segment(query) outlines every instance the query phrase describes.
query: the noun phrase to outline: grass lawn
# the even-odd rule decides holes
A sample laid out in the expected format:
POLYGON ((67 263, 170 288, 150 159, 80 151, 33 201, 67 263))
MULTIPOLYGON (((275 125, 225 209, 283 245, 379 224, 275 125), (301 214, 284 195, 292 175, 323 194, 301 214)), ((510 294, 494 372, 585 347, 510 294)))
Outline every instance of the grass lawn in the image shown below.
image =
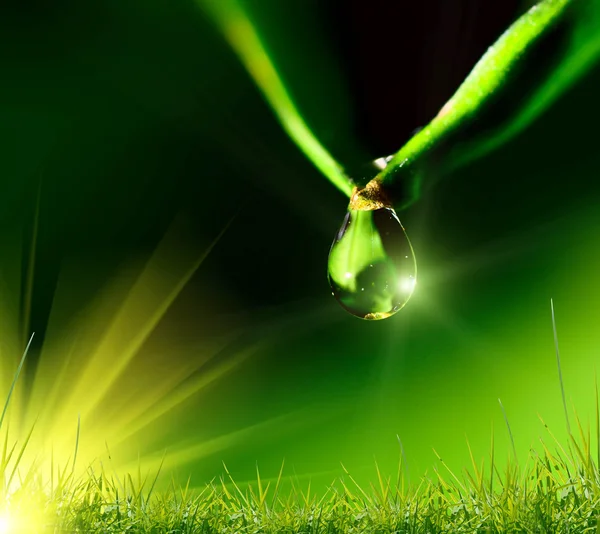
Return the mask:
MULTIPOLYGON (((73 477, 74 461, 60 469, 53 465, 49 477, 34 466, 21 473, 18 465, 27 444, 9 446, 7 430, 2 455, 3 486, 0 507, 0 533, 84 532, 95 533, 341 533, 531 532, 550 533, 600 532, 600 449, 592 450, 591 429, 584 429, 576 413, 570 418, 565 407, 565 416, 570 438, 568 443, 560 443, 544 423, 547 433, 537 450, 532 449, 525 465, 511 458, 502 473, 495 463, 493 435, 488 461, 478 466, 471 453, 472 464, 461 473, 452 472, 437 453, 438 467, 422 477, 417 487, 405 484, 402 455, 396 474, 383 474, 375 464, 374 483, 362 488, 344 467, 345 475, 332 483, 324 494, 316 495, 309 487, 300 490, 292 479, 292 491, 281 492, 280 485, 285 469, 283 464, 276 480, 263 481, 258 471, 255 483, 239 487, 225 466, 221 477, 208 482, 202 491, 192 491, 173 482, 167 491, 154 491, 158 477, 168 475, 159 471, 152 477, 142 477, 142 465, 136 474, 118 478, 102 465, 89 467, 83 478, 73 477)), ((600 411, 596 400, 596 441, 600 443, 600 411)), ((15 383, 26 357, 26 351, 15 377, 15 383)), ((508 434, 513 439, 510 423, 506 418, 508 434)), ((561 378, 560 358, 557 350, 558 371, 561 378)), ((12 393, 12 388, 7 397, 4 414, 12 393)))
POLYGON ((580 436, 564 446, 550 439, 540 452, 532 452, 527 465, 509 464, 503 473, 494 466, 493 443, 488 465, 473 465, 463 473, 441 472, 434 468, 432 475, 423 477, 418 487, 408 488, 404 485, 401 464, 398 475, 390 477, 375 471, 377 482, 368 487, 360 487, 349 473, 333 483, 324 495, 311 494, 310 489, 293 491, 285 495, 278 492, 279 480, 266 484, 258 478, 254 485, 238 487, 225 469, 223 478, 211 481, 199 494, 174 485, 169 492, 153 493, 154 481, 136 476, 118 480, 102 471, 96 473, 91 467, 85 479, 74 480, 66 469, 44 484, 35 472, 28 474, 19 489, 5 498, 7 509, 0 518, 0 532, 187 533, 356 533, 515 532, 572 533, 600 531, 600 480, 597 460, 592 457, 589 434, 579 427, 580 436))

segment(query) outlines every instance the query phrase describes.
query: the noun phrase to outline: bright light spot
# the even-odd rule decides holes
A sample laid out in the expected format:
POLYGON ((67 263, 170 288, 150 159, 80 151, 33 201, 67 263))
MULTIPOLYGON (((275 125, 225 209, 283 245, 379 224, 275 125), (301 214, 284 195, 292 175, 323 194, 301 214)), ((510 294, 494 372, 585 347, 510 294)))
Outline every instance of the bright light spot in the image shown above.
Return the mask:
POLYGON ((4 516, 0 516, 0 534, 9 534, 11 531, 11 522, 9 517, 5 515, 4 516))
POLYGON ((410 293, 414 290, 416 284, 416 280, 414 277, 410 276, 409 278, 405 278, 400 280, 399 282, 400 288, 402 291, 410 293))
POLYGON ((348 279, 352 278, 352 273, 348 272, 345 273, 345 278, 348 279))
POLYGON ((382 170, 386 167, 389 160, 386 158, 382 157, 377 159, 373 162, 375 166, 381 170, 382 170))
POLYGON ((46 522, 42 511, 36 506, 23 510, 19 510, 18 514, 14 515, 4 511, 0 516, 0 534, 37 534, 45 530, 44 523, 46 522))

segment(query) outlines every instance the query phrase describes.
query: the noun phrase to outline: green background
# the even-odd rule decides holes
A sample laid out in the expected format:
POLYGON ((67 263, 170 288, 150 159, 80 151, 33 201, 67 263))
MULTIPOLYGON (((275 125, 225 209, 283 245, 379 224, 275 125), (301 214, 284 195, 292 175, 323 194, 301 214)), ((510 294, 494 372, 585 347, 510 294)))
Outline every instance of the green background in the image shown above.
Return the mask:
MULTIPOLYGON (((567 399, 577 407, 585 426, 593 417, 595 367, 599 351, 600 241, 599 69, 593 70, 526 131, 493 154, 436 183, 401 217, 417 255, 419 282, 411 302, 393 318, 376 323, 358 320, 344 312, 331 297, 325 270, 329 248, 348 201, 323 178, 291 143, 232 52, 198 7, 190 2, 73 3, 7 3, 0 18, 3 75, 0 87, 0 170, 1 272, 7 309, 14 310, 9 322, 19 324, 26 288, 12 284, 26 268, 39 184, 40 205, 29 329, 37 335, 25 380, 31 383, 45 338, 59 339, 73 317, 123 266, 143 266, 174 218, 183 213, 179 236, 181 254, 207 246, 232 219, 228 229, 157 326, 99 410, 124 410, 138 390, 151 391, 160 380, 160 371, 190 365, 200 375, 256 346, 247 359, 129 439, 130 447, 111 451, 118 462, 160 455, 165 447, 211 442, 217 445, 169 467, 182 482, 191 471, 193 485, 200 486, 222 471, 222 460, 238 481, 252 480, 257 463, 264 478, 275 477, 285 457, 285 474, 310 475, 320 489, 342 473, 340 461, 361 481, 375 478, 375 459, 385 473, 395 474, 402 440, 411 481, 438 465, 432 447, 457 471, 469 463, 466 435, 477 459, 488 456, 493 425, 499 463, 509 454, 510 443, 497 398, 502 399, 522 462, 544 432, 538 413, 561 439, 565 429, 552 336, 550 298, 554 298, 567 399)), ((436 66, 401 82, 417 84, 411 95, 428 95, 427 104, 398 95, 398 114, 408 110, 396 138, 376 139, 360 114, 353 87, 344 76, 339 42, 328 39, 327 20, 314 2, 290 3, 291 16, 279 16, 282 3, 253 3, 258 26, 307 120, 341 163, 353 168, 400 146, 416 126, 411 119, 428 120, 450 95, 456 81, 449 75, 431 89, 436 66)), ((443 47, 444 39, 432 33, 415 40, 411 55, 432 41, 443 47)), ((386 109, 380 109, 377 121, 386 122, 386 109)), ((488 45, 498 36, 490 30, 488 45)))

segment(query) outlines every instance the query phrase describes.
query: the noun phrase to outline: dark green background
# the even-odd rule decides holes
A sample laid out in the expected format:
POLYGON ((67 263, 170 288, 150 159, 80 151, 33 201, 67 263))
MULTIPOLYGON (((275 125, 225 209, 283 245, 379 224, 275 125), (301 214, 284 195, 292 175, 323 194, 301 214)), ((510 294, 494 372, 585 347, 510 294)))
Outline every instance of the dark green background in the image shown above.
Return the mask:
MULTIPOLYGON (((478 458, 487 455, 493 422, 499 458, 508 455, 508 438, 497 399, 502 398, 522 458, 543 430, 535 414, 540 413, 560 437, 564 426, 550 321, 550 297, 555 301, 567 393, 587 421, 593 398, 593 376, 599 348, 600 194, 598 137, 600 69, 589 73, 531 127, 495 153, 442 180, 401 216, 417 255, 420 282, 410 304, 392 319, 376 323, 361 321, 345 313, 330 296, 325 270, 328 251, 348 201, 312 167, 286 135, 224 40, 194 2, 8 2, 1 7, 0 170, 1 271, 5 285, 11 280, 15 234, 30 242, 38 188, 41 183, 39 223, 30 329, 38 335, 27 373, 31 380, 57 289, 56 283, 64 264, 81 266, 62 289, 71 296, 63 314, 74 313, 121 267, 150 254, 176 215, 183 212, 187 221, 181 248, 209 244, 233 216, 232 224, 136 358, 138 367, 161 358, 172 367, 199 356, 197 348, 225 338, 228 348, 216 356, 217 363, 257 341, 262 346, 251 358, 137 437, 142 452, 150 454, 167 445, 199 442, 259 424, 222 450, 178 467, 182 480, 190 470, 197 486, 221 472, 223 459, 239 481, 253 478, 256 461, 265 477, 275 476, 284 457, 288 474, 314 474, 319 485, 332 481, 343 462, 361 481, 373 477, 375 456, 386 473, 395 473, 401 436, 413 480, 436 464, 432 446, 458 470, 467 463, 466 433, 478 458)), ((420 8, 408 5, 361 7, 361 3, 276 2, 256 0, 248 4, 301 110, 324 144, 350 169, 400 147, 413 130, 433 117, 485 49, 519 12, 517 4, 484 11, 465 1, 450 17, 440 2, 420 8), (386 64, 400 70, 399 80, 386 76, 386 64)))

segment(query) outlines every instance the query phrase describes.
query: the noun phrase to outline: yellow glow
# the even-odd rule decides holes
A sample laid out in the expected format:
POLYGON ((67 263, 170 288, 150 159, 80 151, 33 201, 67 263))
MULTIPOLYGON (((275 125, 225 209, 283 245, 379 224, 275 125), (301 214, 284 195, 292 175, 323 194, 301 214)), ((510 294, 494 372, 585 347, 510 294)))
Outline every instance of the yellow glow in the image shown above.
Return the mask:
POLYGON ((0 534, 38 534, 44 531, 44 520, 40 510, 36 509, 33 505, 28 505, 25 510, 21 509, 14 512, 12 510, 6 511, 0 515, 0 534))
MULTIPOLYGON (((106 445, 124 441, 229 372, 255 353, 261 346, 241 347, 231 358, 221 359, 203 372, 202 368, 239 335, 239 330, 229 323, 220 327, 228 336, 200 344, 191 351, 184 348, 187 357, 165 367, 174 348, 166 346, 151 360, 145 352, 153 348, 149 339, 193 275, 226 229, 212 242, 184 249, 180 237, 187 229, 185 220, 178 218, 148 260, 135 270, 130 266, 117 275, 91 299, 86 310, 69 310, 69 282, 85 270, 78 266, 66 264, 60 273, 46 333, 30 394, 23 398, 22 380, 18 381, 8 413, 11 440, 21 445, 35 423, 35 428, 20 464, 25 471, 35 458, 43 472, 73 464, 77 441, 76 473, 85 470, 89 464, 106 456, 106 445), (81 431, 77 437, 77 420, 81 417, 81 431)), ((0 383, 3 391, 8 391, 22 352, 18 322, 8 320, 16 314, 5 308, 13 302, 5 297, 0 304, 0 331, 3 341, 0 345, 0 383)), ((18 481, 16 476, 11 483, 11 490, 18 489, 18 481)), ((11 283, 10 287, 20 287, 21 283, 11 283)))
MULTIPOLYGON (((182 437, 178 419, 185 403, 194 402, 209 388, 233 373, 244 363, 262 353, 268 344, 281 341, 274 334, 258 339, 252 335, 247 342, 240 341, 248 329, 242 318, 227 316, 223 319, 214 316, 215 300, 232 302, 226 308, 235 309, 235 299, 221 292, 212 294, 210 286, 194 305, 195 312, 192 341, 172 343, 179 336, 158 329, 180 327, 179 315, 174 307, 185 299, 184 289, 225 230, 213 242, 181 241, 188 229, 185 219, 176 220, 152 253, 128 263, 87 296, 84 310, 72 295, 73 281, 88 282, 86 266, 74 261, 63 261, 44 337, 30 387, 26 397, 22 378, 18 379, 0 437, 9 429, 8 445, 25 452, 19 458, 18 473, 7 483, 10 495, 26 495, 28 481, 38 477, 49 488, 62 472, 77 478, 91 466, 104 468, 116 477, 142 469, 154 477, 164 458, 164 472, 189 465, 208 455, 217 454, 266 433, 271 434, 300 425, 309 426, 315 421, 331 415, 328 411, 294 413, 201 437, 189 433, 182 437), (160 444, 144 451, 147 441, 155 440, 160 444), (31 468, 35 475, 20 477, 31 468), (205 306, 205 312, 198 312, 198 306, 205 306)), ((12 277, 0 282, 10 289, 0 301, 0 385, 3 391, 8 392, 24 349, 17 313, 22 282, 20 273, 28 271, 20 264, 22 228, 15 231, 12 277)), ((4 516, 0 512, 0 532, 38 532, 34 525, 39 509, 23 515, 20 506, 4 516)))
MULTIPOLYGON (((149 358, 155 344, 149 339, 228 226, 212 242, 183 247, 181 236, 187 232, 186 220, 178 217, 150 257, 142 263, 128 265, 90 298, 86 309, 73 309, 70 284, 75 277, 86 280, 85 269, 78 265, 65 262, 59 277, 44 339, 31 388, 26 398, 23 378, 18 379, 0 435, 9 430, 8 444, 20 450, 33 427, 33 432, 19 463, 19 473, 25 473, 34 461, 45 479, 52 470, 75 466, 76 476, 91 463, 106 456, 106 445, 125 441, 211 384, 225 376, 263 347, 259 343, 240 348, 208 367, 209 362, 240 335, 240 325, 229 322, 221 325, 211 323, 211 328, 227 334, 219 337, 211 335, 207 341, 201 340, 194 348, 180 347, 180 361, 173 362, 171 345, 164 346, 149 358), (82 420, 75 463, 74 458, 79 416, 82 420)), ((23 253, 22 228, 14 228, 14 238, 7 237, 3 250, 6 254, 0 285, 0 398, 4 399, 9 390, 24 349, 23 336, 19 326, 20 288, 23 284, 22 273, 32 271, 22 264, 23 253)), ((15 518, 0 514, 0 534, 15 529, 15 518)), ((17 474, 10 482, 9 492, 17 491, 21 483, 17 474)), ((207 317, 212 306, 207 298, 207 317)), ((137 442, 129 448, 137 450, 137 442)))

